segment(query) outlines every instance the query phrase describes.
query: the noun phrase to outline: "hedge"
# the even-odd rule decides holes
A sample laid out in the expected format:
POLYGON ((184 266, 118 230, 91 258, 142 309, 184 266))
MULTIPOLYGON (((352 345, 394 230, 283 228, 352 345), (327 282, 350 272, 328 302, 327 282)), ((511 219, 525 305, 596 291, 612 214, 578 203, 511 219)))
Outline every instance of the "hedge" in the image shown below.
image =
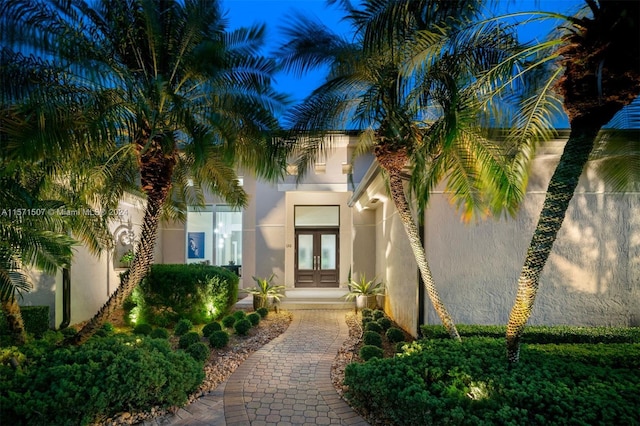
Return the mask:
MULTIPOLYGON (((522 337, 522 342, 539 343, 634 343, 640 342, 640 327, 590 327, 568 326, 527 326, 522 337)), ((461 337, 485 337, 504 338, 506 334, 506 326, 490 325, 467 325, 461 324, 456 326, 461 337)), ((424 338, 449 338, 449 334, 442 325, 421 325, 420 329, 424 338)))
POLYGON ((38 340, 19 349, 26 355, 26 360, 17 371, 5 365, 0 365, 0 380, 3 384, 0 394, 0 424, 23 425, 41 424, 69 425, 88 424, 124 411, 143 410, 156 405, 166 408, 186 404, 188 395, 196 390, 204 378, 203 363, 183 351, 172 351, 168 341, 138 336, 115 335, 103 338, 94 337, 80 347, 58 348, 53 340, 38 340))
POLYGON ((156 264, 151 266, 150 271, 134 293, 125 304, 126 313, 131 313, 134 309, 138 309, 138 319, 159 326, 166 327, 182 318, 188 319, 195 324, 202 324, 223 317, 237 301, 239 277, 232 272, 221 267, 197 264, 156 264))
POLYGON ((422 340, 409 345, 409 349, 393 358, 371 360, 365 363, 355 363, 347 365, 344 383, 350 388, 346 396, 352 405, 375 414, 382 421, 396 425, 524 425, 604 424, 639 425, 637 408, 640 403, 640 344, 522 344, 520 363, 510 367, 506 360, 504 338, 468 337, 461 343, 448 339, 422 340))
MULTIPOLYGON (((49 306, 21 306, 20 309, 26 332, 31 334, 38 338, 42 337, 45 332, 50 329, 49 316, 49 306)), ((8 335, 9 332, 4 313, 0 311, 0 335, 8 335)))

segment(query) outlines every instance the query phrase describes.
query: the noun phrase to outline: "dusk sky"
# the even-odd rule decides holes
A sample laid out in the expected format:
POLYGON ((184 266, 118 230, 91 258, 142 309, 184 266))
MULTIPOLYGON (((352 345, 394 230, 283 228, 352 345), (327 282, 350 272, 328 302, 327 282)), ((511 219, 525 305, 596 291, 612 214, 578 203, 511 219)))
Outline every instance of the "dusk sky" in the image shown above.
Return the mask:
MULTIPOLYGON (((334 6, 328 7, 325 0, 223 0, 222 3, 228 14, 230 29, 257 23, 267 23, 268 41, 270 48, 277 46, 280 35, 279 28, 287 24, 287 18, 295 11, 318 17, 320 21, 330 26, 334 26, 337 31, 346 33, 350 30, 348 24, 340 21, 343 13, 334 6)), ((572 14, 584 4, 584 0, 502 0, 498 2, 499 11, 506 12, 541 10, 568 14, 572 14)), ((294 100, 302 100, 321 80, 323 73, 317 72, 298 78, 288 75, 279 75, 276 86, 280 91, 290 94, 294 100)), ((520 35, 522 41, 538 36, 543 38, 550 28, 550 24, 527 24, 526 32, 520 35)))

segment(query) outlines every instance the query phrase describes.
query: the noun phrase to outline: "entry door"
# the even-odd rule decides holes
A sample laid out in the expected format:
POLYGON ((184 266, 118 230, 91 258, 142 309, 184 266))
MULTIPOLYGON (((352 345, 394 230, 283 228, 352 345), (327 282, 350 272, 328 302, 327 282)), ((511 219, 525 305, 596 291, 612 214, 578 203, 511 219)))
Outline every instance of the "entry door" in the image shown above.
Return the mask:
POLYGON ((296 232, 296 256, 295 287, 339 287, 339 234, 338 229, 317 229, 313 230, 299 229, 296 232))

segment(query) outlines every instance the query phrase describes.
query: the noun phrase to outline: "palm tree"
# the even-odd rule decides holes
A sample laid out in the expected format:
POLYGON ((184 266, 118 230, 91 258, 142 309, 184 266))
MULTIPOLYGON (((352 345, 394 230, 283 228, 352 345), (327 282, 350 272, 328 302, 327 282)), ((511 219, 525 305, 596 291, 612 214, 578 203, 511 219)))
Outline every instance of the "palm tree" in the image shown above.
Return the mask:
POLYGON ((97 253, 105 247, 110 239, 107 224, 99 215, 78 216, 59 214, 60 211, 78 211, 93 208, 84 197, 93 193, 94 185, 83 191, 81 185, 68 186, 68 179, 62 184, 58 183, 56 178, 43 172, 47 169, 45 163, 33 164, 29 168, 22 162, 19 167, 8 161, 2 161, 3 168, 0 174, 0 202, 3 207, 0 218, 0 301, 11 333, 16 344, 20 345, 25 342, 26 335, 18 302, 20 296, 31 289, 32 285, 26 268, 36 268, 47 273, 54 273, 61 267, 70 267, 73 248, 80 240, 92 253, 97 253))
POLYGON ((495 32, 486 38, 478 37, 472 45, 453 51, 450 34, 462 21, 476 12, 477 1, 421 1, 422 8, 413 9, 418 2, 366 1, 361 9, 356 9, 347 1, 342 1, 354 28, 354 43, 341 38, 322 25, 300 15, 285 31, 289 41, 279 51, 285 68, 301 73, 311 67, 327 64, 330 68, 327 81, 290 112, 289 117, 294 134, 301 134, 299 170, 304 170, 326 147, 322 136, 326 131, 352 126, 362 129, 359 152, 372 150, 386 177, 391 196, 408 237, 428 295, 439 317, 452 338, 460 339, 453 320, 438 295, 405 188, 409 172, 409 193, 414 196, 421 214, 428 201, 430 193, 438 183, 447 178, 447 186, 468 219, 473 212, 494 213, 513 204, 521 193, 511 180, 501 150, 489 141, 479 124, 473 76, 489 66, 496 59, 491 56, 500 49, 482 49, 486 42, 493 47, 509 41, 495 32), (431 54, 426 56, 421 67, 407 74, 407 42, 412 34, 421 30, 430 33, 429 47, 431 54), (387 28, 390 22, 401 23, 384 42, 373 37, 380 27, 387 28), (492 195, 504 194, 501 199, 492 195))
MULTIPOLYGON (((269 133, 279 127, 273 113, 285 100, 270 88, 271 75, 275 70, 274 62, 257 55, 265 35, 263 25, 228 32, 218 2, 199 0, 118 0, 59 2, 18 0, 5 2, 2 12, 4 39, 25 50, 25 45, 61 71, 57 75, 64 79, 64 95, 51 98, 41 109, 62 107, 66 110, 78 111, 76 124, 67 132, 52 133, 54 145, 83 150, 88 155, 95 149, 102 153, 110 151, 124 164, 134 161, 138 170, 139 187, 147 197, 140 238, 129 273, 98 313, 69 342, 79 344, 85 341, 108 319, 146 274, 153 259, 158 222, 173 193, 179 200, 201 199, 204 189, 221 196, 230 204, 243 207, 248 199, 236 175, 236 167, 254 170, 259 177, 272 178, 282 174, 284 163, 269 133)), ((53 142, 44 128, 32 141, 53 142)), ((47 145, 39 144, 39 153, 47 152, 47 145)))
MULTIPOLYGON (((564 109, 568 115, 571 131, 562 155, 549 184, 540 216, 521 271, 515 303, 511 311, 507 331, 507 355, 510 363, 518 362, 521 335, 532 311, 539 284, 540 275, 548 258, 583 169, 592 151, 600 129, 610 121, 616 113, 640 95, 640 41, 637 36, 639 32, 640 2, 597 0, 586 0, 592 16, 576 17, 564 17, 567 25, 562 36, 540 47, 555 46, 542 62, 557 59, 565 73, 556 72, 541 86, 548 89, 537 94, 536 99, 561 95, 564 109)), ((526 115, 531 117, 541 113, 539 108, 529 108, 526 115)))

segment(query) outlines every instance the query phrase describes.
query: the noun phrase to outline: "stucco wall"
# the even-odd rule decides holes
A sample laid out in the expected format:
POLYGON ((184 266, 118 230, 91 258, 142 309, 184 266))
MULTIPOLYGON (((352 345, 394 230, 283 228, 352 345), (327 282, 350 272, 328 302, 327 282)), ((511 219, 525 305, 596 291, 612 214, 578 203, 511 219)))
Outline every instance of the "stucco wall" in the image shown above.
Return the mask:
POLYGON ((391 199, 385 199, 380 207, 376 208, 376 245, 375 249, 377 269, 377 276, 385 282, 387 290, 387 296, 385 302, 385 311, 397 324, 415 336, 417 335, 417 328, 418 314, 417 310, 418 284, 417 266, 405 232, 391 199))
MULTIPOLYGON (((91 254, 84 246, 78 245, 73 250, 74 254, 71 265, 71 325, 89 319, 95 314, 117 287, 120 283, 119 274, 123 269, 118 268, 118 263, 112 252, 105 251, 99 256, 91 254)), ((50 306, 51 327, 57 328, 63 320, 62 289, 62 276, 61 271, 54 277, 35 271, 30 272, 34 286, 32 291, 24 295, 21 305, 46 305, 50 306)), ((112 233, 124 227, 133 229, 135 236, 139 238, 144 205, 139 199, 127 196, 118 207, 122 214, 114 217, 109 226, 112 233)), ((161 257, 161 237, 156 245, 156 258, 161 257)))
MULTIPOLYGON (((530 324, 617 325, 637 325, 640 318, 640 219, 633 212, 640 208, 639 193, 609 193, 590 167, 583 175, 547 264, 540 279, 540 287, 530 324)), ((545 147, 535 161, 525 202, 515 219, 496 221, 492 220, 468 225, 463 224, 443 193, 434 194, 426 219, 426 244, 432 269, 443 300, 457 323, 505 324, 515 296, 517 280, 544 198, 547 184, 559 158, 563 142, 554 142, 545 147)), ((440 323, 434 311, 428 307, 428 323, 440 323)))

